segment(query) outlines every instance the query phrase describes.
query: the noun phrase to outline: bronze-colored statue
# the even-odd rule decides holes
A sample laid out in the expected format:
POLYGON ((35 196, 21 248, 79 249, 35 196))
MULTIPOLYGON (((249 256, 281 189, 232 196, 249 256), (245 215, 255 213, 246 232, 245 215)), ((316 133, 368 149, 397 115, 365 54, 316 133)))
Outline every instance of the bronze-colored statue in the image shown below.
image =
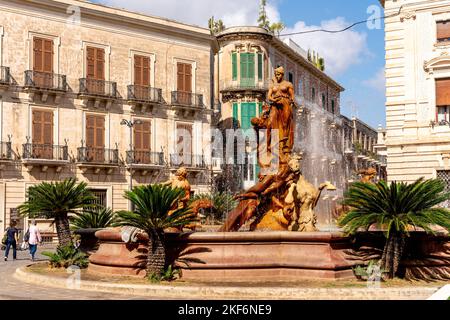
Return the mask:
POLYGON ((362 169, 358 171, 358 174, 362 176, 360 182, 367 183, 374 183, 374 180, 377 174, 377 170, 375 168, 371 167, 370 167, 366 169, 362 169))
POLYGON ((269 105, 264 105, 261 117, 250 120, 260 136, 262 129, 266 129, 265 135, 258 145, 258 161, 261 168, 261 172, 258 183, 243 194, 235 198, 241 200, 235 210, 229 213, 228 218, 220 230, 224 232, 237 231, 248 222, 254 219, 250 226, 250 230, 290 230, 309 231, 315 230, 316 217, 313 211, 317 204, 322 190, 326 188, 335 189, 330 183, 325 183, 317 189, 305 180, 301 173, 300 166, 300 158, 292 155, 294 143, 294 115, 295 97, 293 84, 288 81, 284 80, 284 68, 280 67, 275 70, 275 76, 268 92, 269 105), (273 162, 278 157, 278 169, 269 173, 264 169, 272 168, 273 162), (271 141, 272 135, 272 130, 278 130, 279 141, 271 141), (260 158, 262 153, 266 155, 265 159, 260 158))
POLYGON ((178 200, 177 207, 172 209, 182 208, 186 208, 188 207, 188 203, 190 199, 191 193, 191 186, 187 178, 188 173, 186 168, 182 167, 177 170, 174 177, 173 177, 169 180, 163 183, 163 185, 170 186, 173 188, 180 188, 184 190, 185 191, 185 195, 181 198, 178 200))

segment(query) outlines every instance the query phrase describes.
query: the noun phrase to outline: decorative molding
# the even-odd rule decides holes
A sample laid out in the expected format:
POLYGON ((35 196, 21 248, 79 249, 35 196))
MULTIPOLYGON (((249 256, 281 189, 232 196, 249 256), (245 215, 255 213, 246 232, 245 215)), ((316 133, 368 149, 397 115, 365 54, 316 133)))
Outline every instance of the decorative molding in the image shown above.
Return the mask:
POLYGON ((450 71, 450 56, 449 52, 445 51, 440 54, 440 56, 427 61, 424 61, 424 69, 427 73, 432 74, 433 74, 435 70, 442 69, 449 69, 450 71))
POLYGON ((416 20, 416 12, 414 11, 405 11, 407 12, 403 12, 400 16, 400 21, 403 22, 406 20, 411 20, 409 19, 416 20))

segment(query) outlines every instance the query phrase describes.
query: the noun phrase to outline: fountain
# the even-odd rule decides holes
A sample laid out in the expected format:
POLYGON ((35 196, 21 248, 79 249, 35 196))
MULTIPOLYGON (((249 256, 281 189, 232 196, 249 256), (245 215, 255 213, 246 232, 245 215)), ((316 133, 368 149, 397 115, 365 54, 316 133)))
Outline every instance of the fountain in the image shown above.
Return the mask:
MULTIPOLYGON (((183 270, 183 278, 198 280, 236 280, 249 279, 256 280, 295 279, 300 277, 333 279, 353 277, 352 267, 357 261, 347 261, 345 251, 351 247, 347 237, 324 226, 331 225, 330 203, 337 200, 342 192, 342 180, 338 179, 343 172, 335 169, 342 158, 336 151, 329 153, 328 135, 333 135, 336 120, 315 106, 303 106, 297 113, 293 84, 283 79, 284 71, 282 67, 276 69, 274 81, 268 92, 269 105, 264 106, 262 116, 252 119, 253 126, 264 139, 258 139, 258 151, 264 150, 265 157, 258 156, 261 173, 258 183, 237 197, 239 204, 229 215, 219 232, 166 233, 169 255, 183 270), (336 191, 336 184, 340 192, 338 196, 324 193, 336 191), (278 132, 278 139, 272 139, 272 132, 278 132), (316 210, 328 212, 324 214, 316 214, 316 210), (247 228, 250 232, 236 232, 247 228), (332 176, 334 181, 325 181, 332 176)), ((147 237, 142 237, 134 244, 123 243, 117 230, 103 230, 95 234, 102 242, 98 251, 90 257, 90 272, 142 276, 144 263, 138 260, 147 237)))

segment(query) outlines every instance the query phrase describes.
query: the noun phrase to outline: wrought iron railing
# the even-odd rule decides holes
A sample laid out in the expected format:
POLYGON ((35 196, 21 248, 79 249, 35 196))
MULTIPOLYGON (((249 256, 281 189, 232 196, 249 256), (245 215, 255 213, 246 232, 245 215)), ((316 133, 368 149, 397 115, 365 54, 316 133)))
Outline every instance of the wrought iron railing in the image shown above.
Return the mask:
POLYGON ((133 101, 151 102, 158 103, 162 103, 162 89, 149 87, 147 86, 133 85, 129 85, 128 88, 128 100, 133 101))
POLYGON ((65 146, 46 144, 42 144, 25 143, 23 146, 23 159, 32 159, 53 160, 66 161, 69 159, 68 152, 68 146, 64 145, 65 146))
POLYGON ((10 68, 8 67, 0 66, 0 83, 5 84, 10 84, 11 77, 10 76, 10 68))
POLYGON ((90 163, 109 164, 113 164, 115 165, 119 163, 119 150, 117 149, 95 148, 93 147, 78 147, 78 156, 77 160, 81 163, 90 163))
POLYGON ((156 165, 160 166, 164 165, 164 153, 160 152, 140 151, 133 150, 129 150, 128 152, 127 150, 127 158, 126 160, 128 164, 137 164, 152 165, 156 165))
POLYGON ((241 81, 222 81, 220 84, 221 91, 227 91, 246 90, 267 91, 269 88, 269 81, 257 81, 253 79, 252 78, 250 82, 248 79, 241 79, 241 81))
POLYGON ((31 70, 27 70, 25 73, 25 87, 37 88, 42 89, 50 90, 67 91, 67 81, 65 75, 56 74, 52 73, 35 71, 31 70))
POLYGON ((170 157, 170 165, 173 167, 182 167, 201 168, 206 168, 206 164, 205 160, 204 155, 184 154, 171 154, 170 157))
POLYGON ((3 160, 12 160, 12 143, 10 142, 0 142, 0 159, 3 160))
POLYGON ((78 81, 80 81, 80 93, 85 95, 100 96, 113 98, 117 98, 117 83, 108 81, 100 80, 86 78, 82 78, 78 81))
POLYGON ((182 105, 200 108, 204 108, 203 99, 203 95, 201 94, 197 94, 189 92, 176 91, 172 91, 172 104, 178 105, 182 105))

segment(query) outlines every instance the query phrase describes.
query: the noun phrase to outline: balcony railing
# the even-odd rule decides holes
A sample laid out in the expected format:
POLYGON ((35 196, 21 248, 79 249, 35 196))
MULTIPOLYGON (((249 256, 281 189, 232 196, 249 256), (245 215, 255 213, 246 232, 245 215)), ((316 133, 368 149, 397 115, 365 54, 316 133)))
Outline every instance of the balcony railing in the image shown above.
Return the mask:
POLYGON ((81 163, 104 164, 108 164, 115 165, 119 164, 119 150, 117 149, 95 148, 93 147, 79 147, 78 150, 78 156, 77 160, 81 163))
POLYGON ((0 66, 0 83, 3 84, 10 84, 10 79, 11 81, 10 74, 10 68, 8 67, 0 66))
POLYGON ((183 154, 171 154, 170 157, 170 165, 173 167, 180 167, 199 168, 206 168, 206 164, 205 159, 203 155, 183 154))
POLYGON ((132 101, 149 102, 158 103, 162 103, 162 89, 145 86, 133 85, 129 85, 128 88, 128 100, 132 101))
POLYGON ((155 165, 160 166, 164 165, 164 154, 161 152, 139 151, 133 150, 129 150, 131 151, 127 151, 127 163, 130 164, 151 165, 155 165))
POLYGON ((220 90, 223 91, 235 91, 248 90, 263 91, 267 91, 269 88, 269 82, 267 81, 256 81, 252 79, 252 81, 249 81, 245 79, 244 79, 240 81, 224 81, 220 83, 220 90))
POLYGON ((67 85, 66 76, 64 75, 57 74, 44 72, 40 72, 31 70, 27 70, 25 73, 25 87, 48 90, 65 91, 67 90, 67 85))
POLYGON ((11 142, 0 142, 0 160, 12 160, 12 146, 11 142))
POLYGON ((36 159, 47 160, 66 161, 69 159, 68 154, 68 146, 63 146, 46 144, 42 144, 24 143, 23 146, 23 159, 36 159))
POLYGON ((117 86, 116 82, 112 82, 108 81, 100 80, 86 78, 82 78, 78 81, 80 81, 80 94, 91 96, 105 97, 112 98, 117 98, 117 86))
POLYGON ((177 91, 173 91, 172 94, 172 104, 176 105, 180 105, 193 107, 200 108, 204 108, 203 100, 203 96, 202 94, 198 94, 187 92, 177 91))

